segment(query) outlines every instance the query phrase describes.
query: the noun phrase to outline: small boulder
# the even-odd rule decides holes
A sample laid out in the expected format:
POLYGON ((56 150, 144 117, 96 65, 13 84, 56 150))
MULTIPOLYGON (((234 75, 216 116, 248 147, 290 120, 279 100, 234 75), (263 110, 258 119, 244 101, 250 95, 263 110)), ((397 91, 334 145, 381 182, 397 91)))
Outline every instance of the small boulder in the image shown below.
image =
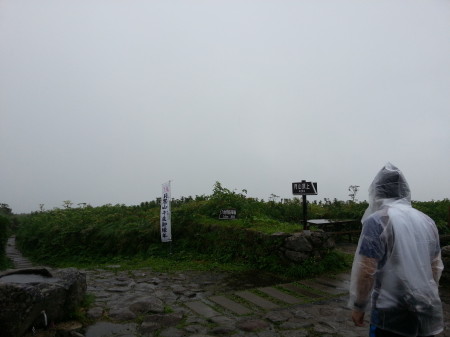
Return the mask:
POLYGON ((163 313, 164 311, 164 303, 159 299, 155 297, 147 297, 135 302, 131 304, 129 308, 132 312, 136 314, 155 313, 163 313))

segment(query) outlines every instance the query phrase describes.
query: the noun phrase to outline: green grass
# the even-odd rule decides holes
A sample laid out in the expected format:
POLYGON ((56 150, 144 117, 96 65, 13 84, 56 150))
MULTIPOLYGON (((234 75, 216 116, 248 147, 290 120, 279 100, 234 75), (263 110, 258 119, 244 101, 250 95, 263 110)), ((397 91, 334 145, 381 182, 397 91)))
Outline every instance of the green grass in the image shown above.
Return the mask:
POLYGON ((244 264, 234 263, 223 263, 209 259, 209 257, 197 254, 176 253, 172 254, 168 253, 166 257, 149 257, 131 256, 97 257, 93 258, 75 257, 53 262, 51 266, 59 268, 75 267, 81 269, 91 269, 96 268, 120 270, 132 270, 145 268, 149 268, 156 272, 173 272, 182 270, 205 271, 226 271, 233 272, 246 270, 250 267, 244 264))
POLYGON ((272 223, 256 222, 252 227, 253 230, 264 233, 265 234, 273 234, 277 232, 282 232, 290 234, 302 230, 303 226, 299 224, 287 223, 278 223, 277 222, 276 227, 274 223, 272 223))
POLYGON ((3 270, 12 269, 14 266, 11 260, 9 260, 6 256, 2 255, 0 257, 0 271, 3 270))
POLYGON ((287 280, 295 280, 314 277, 321 275, 336 273, 349 270, 353 260, 353 256, 339 251, 333 251, 320 260, 311 259, 304 263, 300 264, 293 264, 286 266, 281 266, 277 264, 270 264, 265 268, 255 271, 255 265, 241 261, 222 261, 216 256, 183 251, 176 251, 175 248, 171 254, 168 246, 166 251, 158 251, 158 256, 143 256, 139 255, 127 256, 116 255, 108 257, 104 256, 88 256, 76 255, 64 258, 58 257, 54 261, 36 260, 32 262, 59 268, 75 267, 81 269, 108 269, 116 271, 126 271, 142 269, 149 269, 155 272, 164 272, 168 273, 182 271, 211 271, 244 274, 245 273, 263 273, 267 276, 274 275, 274 278, 279 277, 283 277, 287 280))
POLYGON ((256 216, 249 219, 244 219, 222 220, 212 219, 208 217, 200 217, 196 219, 197 223, 207 225, 214 225, 219 224, 231 226, 238 228, 246 229, 255 231, 270 235, 279 232, 289 233, 288 234, 297 232, 303 229, 303 226, 299 224, 285 222, 281 222, 267 217, 256 217, 256 216))
POLYGON ((74 312, 70 315, 70 319, 72 319, 78 321, 82 323, 87 323, 91 321, 92 320, 88 319, 86 314, 88 309, 94 304, 95 300, 95 295, 90 293, 86 293, 84 297, 82 302, 75 312, 74 312))

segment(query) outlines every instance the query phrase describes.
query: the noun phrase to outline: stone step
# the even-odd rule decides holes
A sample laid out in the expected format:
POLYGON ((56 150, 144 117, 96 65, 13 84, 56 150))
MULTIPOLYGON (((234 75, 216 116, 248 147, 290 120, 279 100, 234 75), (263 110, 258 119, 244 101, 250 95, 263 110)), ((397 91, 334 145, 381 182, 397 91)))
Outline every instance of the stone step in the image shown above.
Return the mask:
POLYGON ((31 264, 31 261, 25 258, 17 258, 13 260, 15 261, 13 262, 20 263, 24 263, 31 264))
POLYGON ((347 292, 349 290, 350 286, 350 281, 345 280, 341 280, 333 278, 326 277, 322 277, 317 279, 317 282, 324 285, 330 286, 343 291, 343 292, 347 292))
POLYGON ((235 293, 235 294, 240 297, 266 310, 274 309, 280 307, 277 304, 272 302, 249 291, 239 291, 235 293))
POLYGON ((33 267, 31 264, 14 264, 15 269, 25 269, 33 267))
MULTIPOLYGON (((320 301, 334 295, 343 295, 348 292, 349 282, 349 276, 341 275, 335 277, 323 277, 314 279, 304 280, 297 282, 277 285, 276 287, 263 287, 254 289, 265 294, 277 301, 283 302, 287 305, 296 305, 304 303, 320 301), (277 288, 280 288, 293 293, 292 295, 277 288)), ((249 315, 260 309, 267 311, 279 308, 282 306, 264 297, 260 296, 249 290, 237 291, 226 295, 212 296, 207 299, 221 307, 237 315, 249 315), (229 297, 237 296, 256 306, 257 308, 250 308, 229 297)), ((207 318, 219 316, 220 314, 209 305, 200 301, 186 303, 187 307, 198 314, 207 318)))
POLYGON ((258 288, 258 290, 270 296, 288 304, 298 304, 304 302, 300 298, 292 296, 284 292, 272 287, 261 287, 263 288, 258 288))
POLYGON ((301 280, 299 283, 306 286, 310 288, 319 290, 322 292, 333 295, 337 295, 345 293, 346 291, 337 288, 331 285, 328 285, 320 283, 316 280, 315 279, 311 279, 309 280, 301 280))
POLYGON ((302 296, 311 299, 319 299, 324 297, 324 296, 308 289, 304 287, 298 285, 294 283, 291 283, 287 284, 282 284, 279 286, 290 291, 300 296, 302 296))
POLYGON ((351 276, 351 274, 349 273, 344 273, 346 274, 341 274, 333 275, 332 277, 338 280, 345 281, 346 281, 350 282, 351 276))
POLYGON ((8 239, 6 250, 5 248, 6 255, 12 262, 14 266, 15 269, 20 269, 29 268, 33 266, 33 264, 27 258, 23 257, 21 253, 16 247, 15 237, 13 236, 8 239))
POLYGON ((234 301, 224 296, 213 296, 209 298, 209 299, 214 302, 231 311, 238 315, 244 315, 252 313, 252 310, 246 307, 241 304, 234 301))
POLYGON ((206 304, 200 301, 195 301, 191 302, 188 302, 184 304, 191 309, 191 310, 204 317, 209 318, 210 318, 221 315, 219 313, 206 304))

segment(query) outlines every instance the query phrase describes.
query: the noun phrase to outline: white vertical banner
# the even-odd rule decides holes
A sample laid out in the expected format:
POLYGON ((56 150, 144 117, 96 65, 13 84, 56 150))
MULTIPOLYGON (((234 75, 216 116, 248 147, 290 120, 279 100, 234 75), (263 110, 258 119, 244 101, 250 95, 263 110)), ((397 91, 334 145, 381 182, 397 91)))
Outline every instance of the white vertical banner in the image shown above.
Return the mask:
POLYGON ((171 209, 170 205, 171 195, 171 190, 170 181, 163 184, 162 188, 161 209, 160 218, 161 242, 172 242, 171 229, 171 209))

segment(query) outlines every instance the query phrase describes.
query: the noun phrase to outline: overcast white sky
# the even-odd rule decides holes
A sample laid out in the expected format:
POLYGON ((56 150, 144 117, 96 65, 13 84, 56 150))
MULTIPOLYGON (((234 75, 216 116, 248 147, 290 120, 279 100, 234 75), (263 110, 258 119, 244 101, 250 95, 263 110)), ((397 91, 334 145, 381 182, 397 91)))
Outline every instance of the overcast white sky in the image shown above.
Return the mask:
POLYGON ((44 0, 38 1, 0 0, 0 202, 8 203, 15 213, 36 211, 41 203, 48 209, 61 206, 64 200, 96 206, 108 203, 138 204, 160 196, 162 183, 172 179, 173 197, 210 194, 216 180, 229 189, 247 189, 249 196, 267 200, 272 193, 284 198, 291 198, 291 183, 304 179, 318 183, 318 199, 329 198, 348 200, 348 186, 359 185, 358 200, 366 200, 368 186, 379 169, 389 161, 401 168, 411 187, 413 200, 437 200, 450 197, 450 0, 249 0, 44 0))

